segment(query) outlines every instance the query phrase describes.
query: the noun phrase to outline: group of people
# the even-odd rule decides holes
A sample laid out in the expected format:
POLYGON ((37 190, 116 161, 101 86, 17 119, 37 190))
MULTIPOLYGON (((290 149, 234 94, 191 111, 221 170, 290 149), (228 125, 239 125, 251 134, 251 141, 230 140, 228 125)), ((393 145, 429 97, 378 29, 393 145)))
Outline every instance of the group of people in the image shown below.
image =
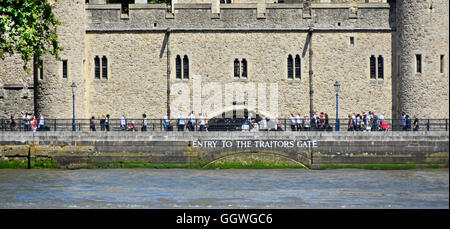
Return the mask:
POLYGON ((314 112, 309 119, 309 115, 305 114, 302 120, 301 115, 302 117, 301 113, 297 113, 296 117, 292 112, 290 115, 290 119, 289 117, 291 129, 293 131, 298 131, 319 130, 331 130, 331 127, 329 123, 328 115, 329 114, 321 112, 319 115, 318 112, 314 112))
MULTIPOLYGON (((348 115, 348 131, 386 131, 390 128, 383 112, 378 116, 375 112, 369 111, 368 113, 362 112, 362 115, 355 113, 348 115)), ((292 131, 325 130, 331 130, 327 113, 320 113, 314 112, 310 118, 307 114, 302 117, 301 113, 297 113, 294 117, 294 113, 290 114, 289 122, 292 131)), ((269 120, 263 115, 258 120, 249 115, 244 118, 244 122, 241 127, 241 131, 250 131, 250 132, 270 130, 282 130, 282 126, 279 119, 269 120)), ((184 131, 185 127, 190 131, 208 131, 208 119, 201 112, 197 120, 193 110, 186 118, 181 114, 177 119, 177 125, 178 131, 184 131)), ((41 113, 38 118, 30 113, 26 113, 23 117, 24 131, 37 131, 46 130, 44 117, 41 113)), ((90 131, 96 131, 96 120, 100 120, 99 121, 101 131, 110 131, 111 127, 110 115, 106 114, 98 117, 97 119, 93 116, 90 118, 90 131)), ((403 111, 400 128, 405 131, 411 130, 415 131, 419 131, 419 120, 415 114, 413 124, 409 116, 403 111)), ((128 122, 124 114, 120 119, 120 130, 136 131, 137 127, 134 121, 128 122)), ((167 116, 163 118, 163 126, 165 131, 171 131, 173 129, 167 116)), ((147 117, 145 113, 142 116, 141 131, 147 131, 147 117)), ((9 121, 10 130, 16 130, 17 123, 12 114, 9 121)))
MULTIPOLYGON (((188 116, 186 119, 181 113, 180 115, 177 119, 177 127, 178 131, 184 131, 185 126, 190 131, 194 131, 198 128, 199 131, 207 131, 207 118, 201 113, 199 113, 199 117, 197 120, 194 113, 193 110, 188 116)), ((168 131, 172 130, 172 127, 167 116, 165 116, 163 120, 164 130, 168 131)))
MULTIPOLYGON (((125 115, 122 115, 120 119, 120 125, 119 123, 120 130, 127 131, 136 131, 137 127, 134 121, 128 122, 125 115)), ((100 116, 102 117, 98 117, 99 122, 101 131, 110 131, 111 127, 111 122, 109 113, 105 115, 100 116)), ((143 114, 142 122, 141 131, 147 131, 147 118, 146 114, 143 114)), ((92 116, 90 120, 90 131, 96 131, 96 120, 94 116, 92 116)))
POLYGON ((386 131, 390 128, 385 118, 385 112, 382 112, 379 116, 375 114, 375 112, 370 111, 367 113, 363 112, 362 115, 358 113, 349 114, 348 117, 348 130, 351 131, 386 131))
MULTIPOLYGON (((406 131, 410 131, 411 129, 411 120, 409 116, 404 112, 402 112, 402 119, 401 126, 402 130, 406 131)), ((419 120, 417 116, 418 115, 414 115, 414 119, 412 127, 413 127, 413 131, 418 131, 419 129, 419 120)))
MULTIPOLYGON (((44 117, 41 113, 38 120, 36 116, 26 112, 23 117, 24 132, 25 131, 40 131, 45 130, 45 122, 44 117)), ((17 123, 12 114, 10 117, 9 124, 11 132, 12 131, 16 130, 17 123)))
POLYGON ((251 118, 250 114, 244 121, 244 123, 241 128, 242 131, 247 132, 269 131, 270 130, 277 131, 282 130, 281 125, 281 124, 278 118, 274 118, 274 122, 269 122, 265 116, 261 116, 261 119, 258 123, 255 118, 251 118))
MULTIPOLYGON (((348 131, 386 131, 390 128, 387 121, 385 117, 385 112, 382 112, 379 116, 374 112, 370 111, 367 113, 363 112, 363 115, 354 113, 348 115, 348 131)), ((409 116, 403 111, 400 127, 402 130, 407 131, 411 130, 411 120, 409 116)), ((413 130, 418 132, 419 128, 419 120, 415 114, 414 117, 413 130)))

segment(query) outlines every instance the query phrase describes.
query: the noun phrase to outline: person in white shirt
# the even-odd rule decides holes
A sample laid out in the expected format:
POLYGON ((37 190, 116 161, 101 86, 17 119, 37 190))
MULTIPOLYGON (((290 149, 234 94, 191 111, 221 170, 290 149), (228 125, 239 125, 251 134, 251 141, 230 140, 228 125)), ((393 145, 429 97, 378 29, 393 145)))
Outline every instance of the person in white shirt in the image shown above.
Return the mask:
POLYGON ((178 131, 184 131, 185 119, 183 115, 180 115, 178 118, 178 131))
POLYGON ((262 118, 260 122, 260 129, 263 130, 267 130, 267 121, 265 117, 266 116, 262 116, 262 118))
POLYGON ((200 113, 199 122, 200 127, 200 131, 205 131, 205 119, 202 114, 203 113, 200 113))
POLYGON ((143 114, 142 126, 141 130, 143 131, 147 131, 147 121, 146 114, 143 114))
POLYGON ((296 121, 292 113, 291 112, 290 120, 291 130, 294 131, 296 130, 296 121))
POLYGON ((241 128, 243 132, 248 132, 249 130, 249 125, 247 121, 245 121, 243 125, 242 124, 241 128))
POLYGON ((40 116, 38 128, 39 130, 43 130, 44 126, 44 117, 41 113, 40 116))
POLYGON ((309 130, 310 126, 310 120, 308 115, 305 115, 304 118, 303 123, 303 127, 306 129, 304 130, 309 130))
POLYGON ((301 117, 300 119, 301 114, 299 112, 296 116, 296 123, 297 131, 300 131, 301 129, 301 117))
POLYGON ((120 127, 124 130, 126 130, 126 119, 124 114, 120 119, 120 127))
POLYGON ((382 112, 380 116, 379 115, 380 123, 384 121, 385 117, 383 116, 385 116, 385 112, 382 112))
POLYGON ((164 130, 167 131, 169 130, 169 123, 168 116, 164 116, 163 121, 164 130))

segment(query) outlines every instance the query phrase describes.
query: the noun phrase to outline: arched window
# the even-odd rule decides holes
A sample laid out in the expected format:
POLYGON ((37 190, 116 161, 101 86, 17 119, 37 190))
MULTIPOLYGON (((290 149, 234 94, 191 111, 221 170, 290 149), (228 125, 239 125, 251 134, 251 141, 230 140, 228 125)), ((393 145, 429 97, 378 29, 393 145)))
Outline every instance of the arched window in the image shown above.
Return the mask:
POLYGON ((383 79, 384 77, 384 61, 382 56, 380 55, 378 58, 378 77, 379 79, 383 79))
POLYGON ((181 57, 178 55, 177 54, 176 61, 176 77, 177 79, 181 79, 182 78, 181 75, 181 57))
POLYGON ((243 59, 242 62, 242 77, 247 77, 247 63, 246 59, 243 59))
POLYGON ((293 78, 293 60, 292 55, 289 55, 287 59, 287 66, 288 74, 288 78, 291 79, 293 78))
POLYGON ((372 79, 376 79, 376 60, 375 56, 372 55, 370 58, 370 78, 372 79))
POLYGON ((95 67, 94 71, 96 80, 97 79, 100 79, 100 58, 97 56, 95 56, 94 61, 95 67))
POLYGON ((295 62, 295 78, 297 78, 301 79, 301 60, 299 55, 296 55, 295 62))
POLYGON ((103 56, 102 59, 102 77, 106 79, 108 77, 107 74, 107 60, 106 56, 103 56))
POLYGON ((183 78, 185 79, 189 79, 189 60, 186 54, 183 59, 183 78))
POLYGON ((236 77, 240 77, 240 64, 238 59, 235 59, 234 62, 234 76, 236 77))

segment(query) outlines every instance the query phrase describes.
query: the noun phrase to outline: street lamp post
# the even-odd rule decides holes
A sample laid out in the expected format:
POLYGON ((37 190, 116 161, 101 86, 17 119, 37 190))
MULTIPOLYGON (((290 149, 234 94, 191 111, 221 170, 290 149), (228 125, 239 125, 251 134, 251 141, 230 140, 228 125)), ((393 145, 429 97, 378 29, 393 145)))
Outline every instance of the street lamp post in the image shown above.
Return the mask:
POLYGON ((76 131, 75 116, 75 95, 74 90, 77 86, 75 82, 74 81, 71 85, 72 90, 73 104, 73 131, 76 131))
POLYGON ((335 130, 338 131, 339 131, 339 126, 338 105, 338 101, 339 93, 338 95, 340 88, 340 84, 337 80, 334 85, 334 87, 336 94, 336 121, 335 130))

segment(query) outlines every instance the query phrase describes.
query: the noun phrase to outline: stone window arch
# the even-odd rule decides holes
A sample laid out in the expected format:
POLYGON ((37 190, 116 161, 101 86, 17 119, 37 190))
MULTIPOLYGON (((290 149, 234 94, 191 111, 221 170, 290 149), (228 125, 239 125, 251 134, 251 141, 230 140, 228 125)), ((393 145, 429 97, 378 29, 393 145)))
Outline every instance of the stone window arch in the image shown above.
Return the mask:
POLYGON ((106 56, 103 56, 102 59, 102 78, 103 78, 107 79, 108 77, 108 72, 107 67, 108 65, 106 56))
POLYGON ((236 58, 234 61, 234 77, 240 77, 240 63, 238 59, 236 58))
POLYGON ((378 58, 378 77, 379 79, 383 79, 384 77, 384 60, 382 56, 380 55, 378 58))
POLYGON ((293 79, 293 59, 292 55, 289 54, 287 60, 287 73, 288 79, 293 79))
POLYGON ((189 79, 189 60, 187 56, 188 55, 184 55, 183 62, 183 78, 185 79, 189 79))
POLYGON ((374 55, 373 54, 370 58, 370 78, 372 79, 376 79, 376 59, 374 55))
POLYGON ((244 77, 247 77, 247 62, 245 58, 244 58, 241 63, 242 65, 242 75, 240 76, 244 77))
POLYGON ((95 56, 94 61, 94 74, 96 79, 100 79, 100 58, 97 56, 95 56))
POLYGON ((181 67, 181 58, 178 54, 176 57, 176 77, 177 79, 181 79, 182 78, 181 74, 182 76, 181 67))
POLYGON ((299 55, 296 55, 295 62, 295 78, 301 79, 301 60, 299 55))

